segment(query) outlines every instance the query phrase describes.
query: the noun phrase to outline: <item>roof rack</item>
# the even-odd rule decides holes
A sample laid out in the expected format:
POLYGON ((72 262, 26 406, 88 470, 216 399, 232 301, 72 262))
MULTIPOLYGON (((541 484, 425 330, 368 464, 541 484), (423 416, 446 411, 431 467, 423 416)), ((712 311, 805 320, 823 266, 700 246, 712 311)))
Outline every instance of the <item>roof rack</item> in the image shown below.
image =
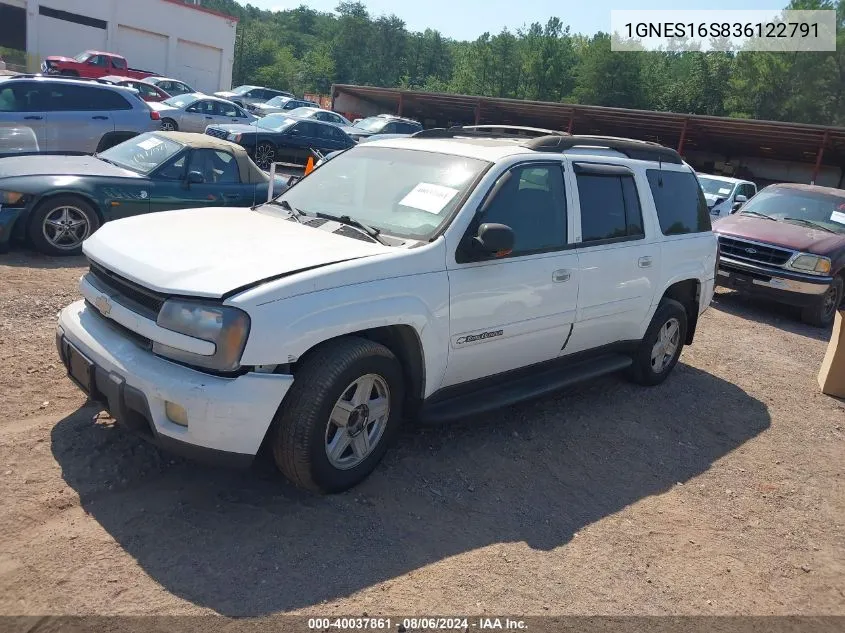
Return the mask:
POLYGON ((632 159, 652 161, 659 161, 676 164, 683 164, 683 160, 676 150, 651 142, 624 138, 583 135, 575 135, 573 136, 545 136, 531 139, 523 143, 523 147, 542 152, 560 152, 577 147, 595 147, 609 149, 617 151, 632 159))
POLYGON ((413 136, 419 138, 512 138, 519 139, 547 137, 569 136, 564 132, 546 129, 520 126, 496 125, 478 125, 476 126, 453 126, 449 128, 434 128, 415 133, 413 136))

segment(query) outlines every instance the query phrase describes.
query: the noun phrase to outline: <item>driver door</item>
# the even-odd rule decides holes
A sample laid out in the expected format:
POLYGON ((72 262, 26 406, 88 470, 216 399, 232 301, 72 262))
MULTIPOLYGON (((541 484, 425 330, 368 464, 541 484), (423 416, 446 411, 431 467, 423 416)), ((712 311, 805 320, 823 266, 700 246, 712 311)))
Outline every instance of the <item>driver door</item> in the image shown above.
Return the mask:
POLYGON ((255 185, 242 184, 236 158, 226 151, 207 149, 194 149, 187 156, 183 155, 169 165, 160 169, 154 177, 156 190, 151 195, 151 210, 156 211, 187 208, 199 208, 213 206, 224 206, 245 207, 255 204, 255 185), (190 173, 196 173, 202 178, 202 182, 189 182, 190 173))

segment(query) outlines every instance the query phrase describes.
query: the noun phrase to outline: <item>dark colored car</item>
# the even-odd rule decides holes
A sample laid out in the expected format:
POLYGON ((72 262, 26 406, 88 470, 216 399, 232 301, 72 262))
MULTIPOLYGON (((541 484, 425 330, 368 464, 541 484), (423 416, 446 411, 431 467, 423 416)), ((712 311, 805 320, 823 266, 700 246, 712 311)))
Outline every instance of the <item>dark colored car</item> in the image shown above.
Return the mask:
POLYGON ((269 169, 271 163, 278 162, 300 165, 305 165, 309 157, 314 157, 313 149, 323 154, 353 146, 355 142, 337 126, 332 124, 308 119, 299 119, 280 114, 272 114, 261 118, 251 125, 236 124, 232 125, 209 125, 206 129, 206 134, 231 141, 243 146, 259 167, 269 169))
POLYGON ((719 235, 720 255, 716 284, 803 308, 802 320, 811 325, 826 326, 830 324, 843 300, 845 281, 845 190, 800 184, 778 184, 765 187, 736 213, 715 222, 712 230, 719 235))
POLYGON ((353 139, 357 141, 363 138, 378 134, 398 134, 411 135, 424 129, 419 122, 413 120, 392 115, 387 115, 383 114, 366 118, 359 121, 349 128, 343 128, 353 139))
MULTIPOLYGON (((68 255, 80 252, 82 242, 105 221, 152 212, 186 208, 219 206, 248 207, 268 199, 269 177, 251 161, 241 146, 205 135, 174 132, 155 132, 140 135, 93 156, 25 156, 0 159, 0 250, 6 250, 12 238, 29 241, 36 249, 49 255, 68 255)), ((287 186, 286 178, 276 177, 272 193, 282 192, 287 186)))

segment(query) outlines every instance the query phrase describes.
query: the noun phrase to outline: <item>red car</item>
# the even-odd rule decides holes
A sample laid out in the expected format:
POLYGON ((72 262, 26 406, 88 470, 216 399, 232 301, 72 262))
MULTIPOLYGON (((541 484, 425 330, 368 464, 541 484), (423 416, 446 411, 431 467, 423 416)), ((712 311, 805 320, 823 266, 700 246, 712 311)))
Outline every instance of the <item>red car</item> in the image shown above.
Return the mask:
POLYGON ((171 97, 171 95, 162 89, 155 85, 131 78, 119 76, 107 76, 102 78, 98 81, 103 81, 115 85, 125 86, 139 91, 141 98, 147 102, 160 102, 171 97))
POLYGON ((42 73, 55 74, 92 78, 99 78, 112 75, 117 75, 129 78, 138 79, 155 75, 151 72, 129 68, 126 58, 112 53, 88 50, 73 57, 52 56, 46 57, 41 66, 42 73))

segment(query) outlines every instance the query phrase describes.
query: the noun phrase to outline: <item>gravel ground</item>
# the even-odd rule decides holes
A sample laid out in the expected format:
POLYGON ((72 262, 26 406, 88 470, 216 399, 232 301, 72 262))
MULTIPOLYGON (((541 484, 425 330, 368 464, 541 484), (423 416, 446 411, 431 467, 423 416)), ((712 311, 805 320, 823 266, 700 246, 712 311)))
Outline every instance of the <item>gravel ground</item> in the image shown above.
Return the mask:
POLYGON ((71 385, 56 357, 53 334, 56 311, 75 298, 83 261, 13 253, 0 260, 0 614, 222 614, 247 617, 286 612, 317 614, 796 614, 845 614, 845 403, 818 393, 816 377, 829 333, 802 326, 789 309, 758 305, 731 294, 719 293, 672 377, 660 387, 645 390, 611 376, 555 396, 441 429, 408 428, 375 474, 352 492, 320 499, 291 489, 265 462, 248 472, 216 470, 171 457, 113 426, 71 385))

